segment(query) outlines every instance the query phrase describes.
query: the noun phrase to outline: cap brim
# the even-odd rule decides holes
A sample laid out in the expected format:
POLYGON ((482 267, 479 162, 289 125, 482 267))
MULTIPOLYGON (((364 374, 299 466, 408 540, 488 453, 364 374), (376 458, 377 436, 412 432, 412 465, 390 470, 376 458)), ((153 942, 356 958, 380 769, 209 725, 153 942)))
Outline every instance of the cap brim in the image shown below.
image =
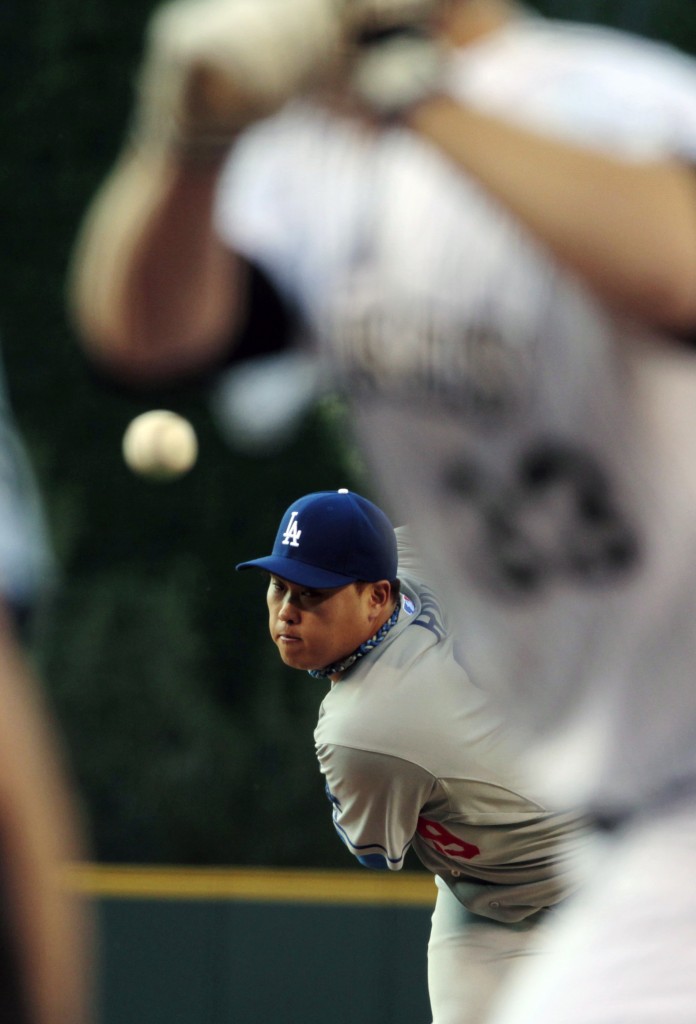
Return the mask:
POLYGON ((355 577, 339 574, 308 565, 298 560, 273 556, 269 556, 237 564, 235 568, 239 571, 252 568, 262 569, 289 582, 312 588, 336 588, 355 582, 355 577))

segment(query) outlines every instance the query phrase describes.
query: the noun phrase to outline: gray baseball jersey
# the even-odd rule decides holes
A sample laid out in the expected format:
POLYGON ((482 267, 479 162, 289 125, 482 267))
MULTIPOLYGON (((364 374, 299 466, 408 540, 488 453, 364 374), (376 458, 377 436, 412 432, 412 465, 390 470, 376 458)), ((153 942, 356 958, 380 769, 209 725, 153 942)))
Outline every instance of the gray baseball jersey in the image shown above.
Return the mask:
MULTIPOLYGON (((388 509, 413 525, 443 600, 456 613, 458 638, 473 680, 495 693, 531 738, 526 754, 549 798, 611 810, 631 806, 696 775, 696 629, 696 464, 684 436, 696 436, 696 363, 692 355, 604 308, 466 174, 413 134, 395 127, 376 134, 309 105, 297 104, 248 133, 222 182, 218 215, 223 236, 266 268, 280 290, 296 305, 355 402, 355 421, 388 509)), ((451 59, 451 94, 491 112, 631 158, 673 156, 696 162, 696 70, 692 61, 672 50, 601 29, 522 18, 451 59)))
POLYGON ((407 533, 398 529, 399 573, 403 589, 399 619, 383 642, 334 683, 322 704, 315 736, 317 753, 331 803, 335 828, 347 847, 366 866, 399 870, 410 846, 429 870, 443 878, 470 911, 499 920, 518 920, 561 900, 572 887, 577 868, 573 861, 587 834, 583 824, 575 815, 548 813, 533 795, 516 762, 497 715, 489 708, 489 700, 471 681, 455 659, 452 638, 437 599, 425 580, 407 533))

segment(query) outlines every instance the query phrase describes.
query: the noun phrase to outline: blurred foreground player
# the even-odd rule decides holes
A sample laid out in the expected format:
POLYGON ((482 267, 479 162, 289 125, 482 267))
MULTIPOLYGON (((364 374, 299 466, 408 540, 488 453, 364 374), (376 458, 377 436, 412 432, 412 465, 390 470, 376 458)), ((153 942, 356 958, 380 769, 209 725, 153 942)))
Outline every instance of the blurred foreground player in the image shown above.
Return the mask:
POLYGON ((549 813, 529 788, 512 755, 510 741, 482 691, 473 685, 455 658, 445 615, 423 574, 406 530, 395 531, 383 511, 358 494, 343 491, 310 493, 294 502, 283 515, 271 555, 239 564, 238 569, 256 568, 268 574, 269 630, 284 663, 332 683, 321 709, 314 740, 337 832, 350 851, 367 867, 400 871, 409 847, 436 877, 438 892, 428 953, 429 988, 434 1024, 466 1024, 485 1021, 510 968, 537 952, 548 916, 576 885, 578 857, 586 844, 587 825, 573 814, 549 813))
POLYGON ((74 303, 85 341, 97 358, 131 379, 173 376, 218 360, 259 311, 255 298, 270 285, 317 344, 352 397, 356 427, 388 504, 410 522, 452 615, 472 679, 494 692, 527 736, 529 761, 549 799, 587 808, 607 826, 607 844, 568 952, 546 968, 536 1004, 516 1003, 518 1019, 573 1024, 650 1020, 690 1023, 696 1001, 696 888, 691 867, 696 849, 696 482, 692 449, 696 431, 696 362, 687 347, 696 332, 696 73, 693 61, 673 50, 611 31, 544 20, 503 0, 455 0, 441 5, 353 0, 341 14, 322 0, 267 0, 262 4, 210 2, 210 39, 187 3, 163 8, 151 27, 133 139, 86 220, 76 259, 74 303), (222 175, 220 149, 234 142, 222 175))
POLYGON ((82 825, 55 727, 25 653, 22 639, 31 628, 32 616, 50 583, 51 561, 33 475, 16 427, 3 379, 0 373, 0 1021, 7 1024, 86 1024, 91 1019, 91 924, 86 907, 68 890, 67 867, 85 856, 82 825))
POLYGON ((67 868, 85 857, 81 825, 53 724, 16 635, 14 622, 0 601, 0 1020, 9 1024, 85 1024, 91 1020, 92 925, 83 901, 70 891, 67 868))

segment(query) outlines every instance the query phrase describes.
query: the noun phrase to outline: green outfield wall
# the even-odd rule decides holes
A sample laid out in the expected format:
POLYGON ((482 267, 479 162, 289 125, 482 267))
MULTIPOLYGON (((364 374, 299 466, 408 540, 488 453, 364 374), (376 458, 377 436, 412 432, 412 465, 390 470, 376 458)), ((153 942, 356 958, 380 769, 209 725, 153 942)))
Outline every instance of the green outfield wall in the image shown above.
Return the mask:
POLYGON ((95 902, 100 946, 98 980, 100 1024, 338 1024, 430 1024, 426 974, 426 947, 434 895, 432 879, 416 873, 385 876, 378 873, 327 871, 112 867, 83 865, 71 872, 71 884, 95 902))

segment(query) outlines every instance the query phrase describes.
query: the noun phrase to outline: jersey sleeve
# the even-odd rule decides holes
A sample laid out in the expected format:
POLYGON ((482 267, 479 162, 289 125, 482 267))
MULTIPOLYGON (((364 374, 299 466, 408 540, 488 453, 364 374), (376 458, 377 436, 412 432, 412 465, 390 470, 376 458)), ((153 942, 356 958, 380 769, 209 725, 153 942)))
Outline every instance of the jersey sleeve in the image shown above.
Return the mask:
POLYGON ((424 579, 424 570, 422 561, 419 555, 411 527, 405 525, 395 528, 397 546, 399 571, 420 579, 424 579))
POLYGON ((428 629, 440 640, 450 631, 450 622, 433 586, 428 572, 422 559, 412 528, 408 526, 400 526, 395 529, 398 558, 398 574, 407 591, 411 589, 418 599, 420 606, 416 621, 421 626, 428 629))
POLYGON ((431 793, 434 783, 432 775, 415 764, 400 758, 338 745, 322 744, 317 749, 321 770, 325 777, 327 795, 332 807, 333 824, 340 838, 363 866, 377 869, 400 870, 416 830, 420 811, 431 793))
POLYGON ((283 111, 247 129, 234 147, 220 177, 213 214, 214 225, 221 240, 234 251, 262 270, 285 302, 293 309, 300 307, 306 291, 307 232, 315 222, 313 194, 307 188, 304 171, 307 163, 321 158, 321 151, 316 152, 306 138, 305 121, 292 103, 283 111), (278 159, 278 154, 293 152, 293 161, 278 159))
POLYGON ((412 526, 403 525, 394 529, 397 543, 398 571, 400 577, 415 584, 417 590, 424 588, 431 594, 433 590, 433 581, 424 562, 412 526))

